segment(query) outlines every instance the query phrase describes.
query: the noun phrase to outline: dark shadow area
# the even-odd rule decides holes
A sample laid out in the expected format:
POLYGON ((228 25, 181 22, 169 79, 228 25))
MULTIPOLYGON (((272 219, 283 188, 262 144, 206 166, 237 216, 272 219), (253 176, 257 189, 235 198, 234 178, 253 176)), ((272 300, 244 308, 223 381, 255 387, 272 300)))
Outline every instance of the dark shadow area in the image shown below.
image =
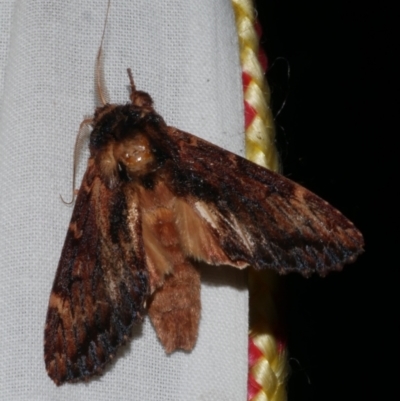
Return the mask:
POLYGON ((272 93, 272 105, 274 114, 285 104, 277 119, 277 140, 285 175, 316 193, 340 210, 360 229, 366 240, 365 252, 355 264, 346 266, 342 272, 331 274, 324 278, 305 279, 295 274, 285 277, 288 308, 286 315, 291 372, 288 388, 288 401, 313 401, 377 399, 395 399, 395 367, 390 367, 398 356, 397 295, 398 258, 394 254, 397 243, 397 198, 393 191, 398 169, 398 145, 388 146, 398 135, 398 123, 390 117, 398 114, 397 103, 392 97, 397 67, 395 60, 397 36, 390 16, 394 11, 382 4, 375 4, 373 11, 357 2, 298 2, 290 0, 257 0, 258 16, 263 28, 262 44, 272 67, 267 75, 272 93), (286 61, 291 69, 288 78, 286 61))

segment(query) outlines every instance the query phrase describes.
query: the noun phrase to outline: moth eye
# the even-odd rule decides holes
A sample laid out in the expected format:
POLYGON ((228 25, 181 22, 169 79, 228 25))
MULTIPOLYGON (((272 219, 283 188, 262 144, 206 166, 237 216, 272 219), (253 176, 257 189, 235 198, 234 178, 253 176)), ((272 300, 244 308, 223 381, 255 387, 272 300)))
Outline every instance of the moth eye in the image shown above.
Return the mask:
POLYGON ((118 165, 123 165, 128 173, 144 174, 149 172, 155 160, 150 144, 146 136, 139 134, 133 138, 127 139, 123 141, 119 142, 114 145, 114 158, 118 161, 118 165))

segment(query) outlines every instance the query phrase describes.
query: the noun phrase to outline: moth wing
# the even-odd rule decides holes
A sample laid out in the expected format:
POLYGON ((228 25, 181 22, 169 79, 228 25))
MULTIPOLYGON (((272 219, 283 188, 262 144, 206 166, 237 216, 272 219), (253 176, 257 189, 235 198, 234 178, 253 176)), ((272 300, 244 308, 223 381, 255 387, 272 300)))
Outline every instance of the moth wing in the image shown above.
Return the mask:
POLYGON ((100 372, 129 334, 132 324, 141 320, 141 314, 148 292, 148 282, 142 242, 140 217, 134 193, 124 192, 123 188, 110 190, 102 183, 92 163, 88 168, 78 195, 55 278, 49 302, 45 331, 44 347, 46 370, 58 386, 64 382, 85 379, 100 372))
POLYGON ((257 269, 271 268, 281 273, 296 271, 306 275, 316 272, 324 276, 328 271, 341 269, 344 264, 353 262, 363 250, 363 239, 361 234, 350 221, 337 210, 313 193, 283 176, 261 167, 241 157, 190 134, 168 127, 168 135, 177 148, 177 167, 174 171, 174 176, 169 182, 179 197, 177 204, 177 217, 180 228, 182 245, 187 256, 213 264, 226 264, 241 268, 250 265, 257 269))

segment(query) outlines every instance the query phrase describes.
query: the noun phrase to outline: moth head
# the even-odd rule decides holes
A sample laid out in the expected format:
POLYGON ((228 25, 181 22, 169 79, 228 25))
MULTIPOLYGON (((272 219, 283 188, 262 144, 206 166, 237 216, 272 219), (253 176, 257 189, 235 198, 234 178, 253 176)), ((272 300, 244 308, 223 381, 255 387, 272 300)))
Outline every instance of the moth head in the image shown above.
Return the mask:
POLYGON ((95 154, 95 161, 98 166, 101 175, 110 188, 115 187, 119 182, 132 181, 151 173, 157 169, 157 164, 156 157, 150 142, 146 135, 141 133, 116 141, 111 141, 104 147, 95 154))
POLYGON ((130 98, 131 102, 124 105, 106 104, 97 108, 92 123, 93 128, 90 138, 90 147, 91 157, 94 161, 102 178, 109 187, 113 188, 121 182, 132 181, 143 178, 150 182, 145 176, 152 173, 162 167, 166 160, 174 158, 174 146, 169 143, 167 132, 168 128, 161 116, 154 111, 152 98, 145 92, 136 90, 130 69, 128 72, 131 90, 130 98))
POLYGON ((128 176, 143 175, 148 173, 154 170, 155 156, 148 138, 143 134, 139 133, 131 138, 127 138, 123 141, 115 142, 113 145, 113 155, 118 165, 119 171, 125 170, 128 176))

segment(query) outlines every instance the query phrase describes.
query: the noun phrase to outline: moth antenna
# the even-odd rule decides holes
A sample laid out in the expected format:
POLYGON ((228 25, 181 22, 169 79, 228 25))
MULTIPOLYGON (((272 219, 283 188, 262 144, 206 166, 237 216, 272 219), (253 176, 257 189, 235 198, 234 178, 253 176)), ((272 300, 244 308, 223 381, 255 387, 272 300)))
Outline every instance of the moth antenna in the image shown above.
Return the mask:
POLYGON ((153 101, 151 97, 148 93, 141 91, 137 91, 134 82, 132 72, 130 68, 128 68, 127 71, 129 77, 131 90, 130 97, 132 104, 137 106, 148 110, 152 110, 153 101))
POLYGON ((83 134, 87 131, 83 128, 85 127, 92 124, 93 120, 93 118, 86 118, 81 122, 78 133, 76 137, 74 148, 73 165, 73 170, 72 191, 72 199, 69 203, 63 199, 62 195, 60 195, 60 197, 63 203, 67 205, 71 205, 74 202, 75 198, 76 173, 77 169, 78 159, 78 155, 79 145, 81 141, 83 134))
POLYGON ((133 104, 134 100, 136 91, 135 83, 134 85, 133 75, 132 72, 130 68, 128 68, 127 71, 130 82, 131 91, 130 98, 130 99, 133 104))
POLYGON ((102 50, 108 18, 110 7, 111 0, 108 1, 108 2, 105 20, 103 30, 101 41, 96 60, 95 74, 96 78, 96 91, 98 98, 103 106, 107 104, 109 98, 107 89, 105 84, 103 63, 102 50))

